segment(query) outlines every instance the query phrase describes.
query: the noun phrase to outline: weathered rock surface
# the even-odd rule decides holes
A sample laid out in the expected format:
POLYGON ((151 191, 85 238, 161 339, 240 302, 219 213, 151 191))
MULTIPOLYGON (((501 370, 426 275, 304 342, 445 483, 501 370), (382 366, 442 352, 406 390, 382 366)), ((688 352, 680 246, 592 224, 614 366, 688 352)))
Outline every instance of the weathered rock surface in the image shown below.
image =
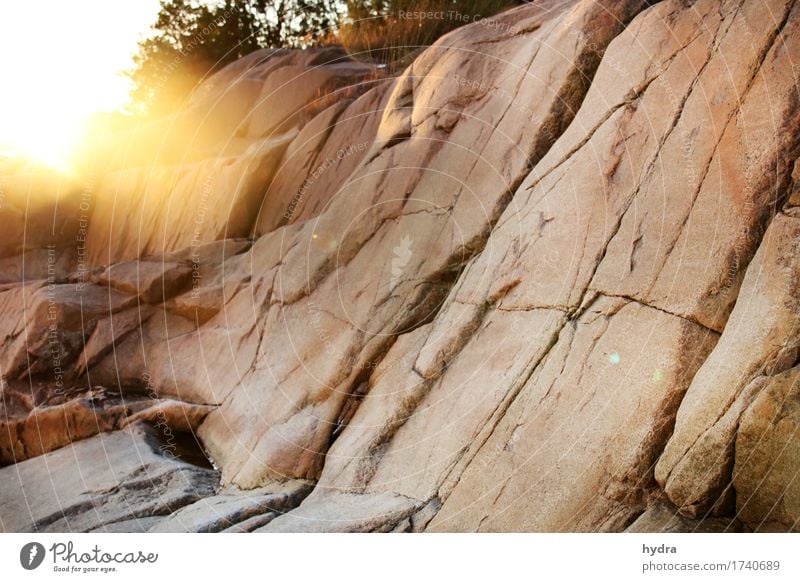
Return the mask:
POLYGON ((51 281, 27 283, 0 292, 0 347, 0 369, 5 379, 45 374, 56 384, 64 384, 68 363, 80 353, 87 338, 98 321, 133 305, 137 298, 94 285, 59 283, 51 281))
POLYGON ((379 75, 375 67, 352 61, 340 48, 301 51, 261 51, 223 69, 199 89, 184 111, 134 131, 123 142, 110 171, 96 184, 92 202, 92 223, 86 243, 88 263, 97 266, 180 249, 222 239, 248 236, 252 230, 265 193, 286 148, 294 141, 299 127, 322 108, 368 88, 379 75))
POLYGON ((0 445, 3 462, 26 460, 0 470, 0 484, 37 482, 29 488, 0 487, 0 519, 5 530, 237 531, 789 531, 800 518, 797 385, 800 351, 800 169, 800 91, 790 72, 800 56, 800 6, 792 0, 545 1, 518 7, 489 21, 460 28, 421 53, 401 75, 388 79, 336 49, 258 51, 224 69, 201 86, 185 111, 141 129, 125 148, 112 152, 94 201, 84 245, 50 252, 43 244, 7 243, 0 254, 0 375, 4 377, 0 445), (107 445, 117 478, 94 466, 88 491, 67 456, 107 445), (191 464, 158 453, 167 434, 175 435, 191 464), (55 515, 48 477, 68 501, 66 512, 55 515), (164 492, 165 504, 145 500, 144 490, 164 492), (148 470, 161 476, 144 485, 148 470))
POLYGON ((800 484, 797 479, 800 465, 800 368, 795 367, 773 377, 741 417, 735 445, 735 461, 733 473, 733 485, 736 491, 736 503, 737 515, 755 531, 800 531, 800 484))
POLYGON ((202 533, 226 531, 235 528, 239 531, 250 531, 246 528, 248 523, 253 523, 254 517, 259 520, 258 526, 266 525, 270 518, 274 518, 295 507, 312 486, 297 482, 264 490, 254 490, 242 492, 221 492, 217 495, 201 499, 179 510, 152 527, 149 531, 161 533, 172 533, 193 532, 202 533))
POLYGON ((631 533, 719 533, 748 531, 740 522, 731 518, 712 518, 701 520, 693 520, 681 515, 675 507, 663 502, 657 502, 652 505, 629 526, 625 531, 631 533))
MULTIPOLYGON (((741 227, 718 226, 721 232, 742 239, 724 244, 748 261, 759 242, 758 230, 784 188, 791 167, 796 121, 782 134, 748 128, 747 144, 762 143, 758 154, 772 157, 760 162, 779 171, 762 183, 751 181, 747 199, 727 182, 705 183, 703 174, 677 173, 663 162, 682 153, 687 135, 693 135, 692 159, 710 168, 745 158, 737 167, 745 169, 750 157, 733 123, 706 128, 708 102, 702 91, 703 83, 714 83, 723 121, 735 118, 737 100, 725 97, 717 81, 703 79, 727 58, 723 33, 735 19, 759 20, 759 5, 719 10, 715 3, 697 3, 690 12, 663 2, 639 17, 610 45, 579 115, 521 187, 491 235, 484 251, 467 269, 429 331, 417 330, 416 346, 395 358, 413 362, 413 371, 378 375, 350 425, 328 454, 319 488, 371 491, 389 490, 421 500, 443 499, 442 509, 430 524, 430 529, 559 530, 621 529, 643 510, 648 490, 656 487, 651 470, 667 439, 684 391, 712 347, 736 293, 741 275, 717 251, 693 257, 698 243, 664 243, 663 234, 649 239, 626 231, 626 222, 645 217, 667 225, 708 224, 708 219, 690 217, 729 195, 728 212, 719 220, 740 216, 741 227), (691 281, 693 287, 657 297, 618 287, 637 261, 619 262, 626 240, 642 253, 677 254, 671 281, 691 281), (687 195, 685 206, 663 204, 667 179, 671 196, 687 195), (665 216, 665 207, 671 213, 683 207, 683 219, 665 216), (732 277, 730 293, 718 283, 732 277), (722 150, 728 132, 734 146, 722 150), (694 292, 703 302, 686 303, 694 292), (526 342, 513 341, 520 333, 526 342)), ((760 27, 761 43, 753 43, 752 65, 730 80, 730 95, 752 95, 754 109, 763 101, 762 91, 779 83, 779 78, 751 80, 762 58, 784 59, 783 46, 772 47, 780 21, 772 31, 760 27)), ((639 265, 652 270, 662 259, 649 258, 639 265)), ((766 69, 778 76, 779 67, 769 64, 766 69)), ((794 94, 786 91, 785 112, 794 94)), ((688 237, 678 229, 671 237, 688 237)))
POLYGON ((157 429, 138 424, 126 430, 103 434, 74 444, 47 455, 0 469, 0 478, 4 484, 16 484, 0 488, 0 528, 6 532, 84 532, 109 528, 126 521, 127 531, 137 531, 137 520, 168 514, 199 499, 213 495, 219 479, 215 471, 193 465, 175 458, 160 440, 157 429))
POLYGON ((75 375, 80 376, 107 354, 126 336, 143 325, 153 314, 155 310, 146 306, 136 306, 98 321, 92 333, 86 341, 81 354, 75 366, 75 375))
POLYGON ((4 394, 3 417, 0 421, 0 465, 15 463, 44 454, 103 432, 118 430, 138 421, 145 421, 165 426, 172 430, 185 432, 195 430, 212 408, 168 399, 161 400, 144 397, 123 397, 100 388, 94 388, 86 393, 75 393, 59 395, 44 404, 38 404, 29 409, 16 410, 6 403, 12 398, 7 389, 4 394))
POLYGON ((674 433, 656 467, 656 477, 671 500, 687 514, 693 516, 730 511, 733 501, 731 474, 734 463, 736 437, 742 414, 770 381, 770 377, 794 365, 800 356, 800 296, 798 284, 800 280, 800 218, 779 213, 773 220, 753 261, 748 268, 737 302, 718 344, 695 377, 678 411, 674 433))
POLYGON ((147 168, 129 168, 106 174, 97 188, 91 221, 96 227, 90 226, 86 244, 88 263, 93 266, 134 259, 145 255, 166 252, 211 241, 248 235, 262 198, 264 185, 270 180, 283 151, 296 135, 296 129, 283 134, 251 141, 240 151, 229 152, 227 146, 214 157, 188 164, 147 168))
POLYGON ((342 100, 326 109, 305 126, 288 149, 265 196, 256 227, 256 235, 263 235, 280 226, 318 216, 329 202, 345 191, 349 179, 373 144, 389 96, 394 85, 388 80, 371 89, 354 101, 342 100))
POLYGON ((263 311, 261 331, 252 348, 253 359, 241 375, 228 378, 229 396, 201 427, 200 434, 213 457, 220 462, 225 480, 246 488, 286 478, 318 479, 326 452, 350 396, 367 380, 372 366, 386 351, 397 336, 432 318, 461 269, 479 250, 519 182, 555 138, 554 130, 569 123, 583 95, 581 88, 599 60, 599 48, 612 39, 637 3, 614 3, 615 15, 586 3, 572 7, 557 3, 508 12, 498 23, 515 24, 525 33, 498 36, 484 25, 453 32, 421 56, 393 85, 374 143, 348 184, 318 218, 261 237, 251 250, 254 294, 241 299, 237 309, 263 311), (462 45, 482 47, 479 55, 460 50, 462 45), (535 103, 536 110, 518 107, 517 103, 535 103), (246 436, 232 427, 251 426, 246 436), (476 78, 494 91, 471 84, 476 78))
POLYGON ((10 284, 52 277, 59 280, 65 279, 70 273, 75 256, 70 249, 60 249, 51 247, 28 250, 24 253, 0 259, 0 284, 10 284))
POLYGON ((275 519, 265 526, 254 531, 261 533, 270 532, 353 532, 357 533, 407 531, 413 527, 411 519, 421 503, 411 499, 387 493, 368 495, 357 495, 341 493, 318 500, 313 499, 307 500, 297 509, 275 519))
POLYGON ((161 303, 172 297, 185 288, 191 279, 191 267, 179 263, 140 261, 118 263, 111 266, 100 276, 99 282, 110 286, 125 293, 136 295, 144 302, 152 304, 161 303))

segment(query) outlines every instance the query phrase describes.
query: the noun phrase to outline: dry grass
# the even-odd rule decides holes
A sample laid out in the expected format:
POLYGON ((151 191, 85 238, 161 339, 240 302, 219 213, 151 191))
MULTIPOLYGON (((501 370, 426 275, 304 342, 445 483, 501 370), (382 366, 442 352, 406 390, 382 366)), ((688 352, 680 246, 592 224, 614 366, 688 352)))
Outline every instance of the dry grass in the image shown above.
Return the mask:
POLYGON ((392 71, 404 68, 420 50, 432 44, 443 35, 456 28, 493 15, 518 4, 520 0, 389 0, 379 14, 358 18, 353 16, 360 11, 351 9, 348 17, 338 28, 337 39, 354 58, 386 64, 392 71))

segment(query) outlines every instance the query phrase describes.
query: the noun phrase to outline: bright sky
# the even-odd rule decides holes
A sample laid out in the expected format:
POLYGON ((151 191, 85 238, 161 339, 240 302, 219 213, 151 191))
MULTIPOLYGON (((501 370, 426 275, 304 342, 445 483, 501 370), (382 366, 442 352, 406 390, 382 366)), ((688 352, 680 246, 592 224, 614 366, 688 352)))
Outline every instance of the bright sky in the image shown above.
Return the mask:
POLYGON ((80 135, 82 124, 92 112, 119 109, 126 103, 129 83, 119 72, 129 68, 138 40, 147 33, 158 12, 159 0, 0 0, 0 80, 0 152, 11 148, 63 170, 70 151, 80 135))

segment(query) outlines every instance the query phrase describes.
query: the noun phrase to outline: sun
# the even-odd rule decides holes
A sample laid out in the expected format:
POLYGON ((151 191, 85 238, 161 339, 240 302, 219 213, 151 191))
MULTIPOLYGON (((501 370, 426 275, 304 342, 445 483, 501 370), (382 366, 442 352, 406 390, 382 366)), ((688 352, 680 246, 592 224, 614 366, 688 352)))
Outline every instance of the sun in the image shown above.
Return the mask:
POLYGON ((87 117, 79 112, 64 111, 50 112, 39 109, 33 110, 17 108, 18 117, 6 121, 3 130, 4 147, 12 154, 31 159, 65 174, 73 173, 73 154, 80 145, 83 139, 87 117))
POLYGON ((25 156, 64 172, 70 172, 73 153, 79 148, 88 121, 94 112, 119 110, 125 106, 130 85, 122 72, 130 67, 137 43, 147 32, 158 11, 158 0, 139 0, 124 2, 109 2, 105 0, 39 0, 35 2, 9 2, 3 6, 3 33, 0 37, 0 69, 3 73, 3 89, 0 93, 0 153, 13 153, 25 156))

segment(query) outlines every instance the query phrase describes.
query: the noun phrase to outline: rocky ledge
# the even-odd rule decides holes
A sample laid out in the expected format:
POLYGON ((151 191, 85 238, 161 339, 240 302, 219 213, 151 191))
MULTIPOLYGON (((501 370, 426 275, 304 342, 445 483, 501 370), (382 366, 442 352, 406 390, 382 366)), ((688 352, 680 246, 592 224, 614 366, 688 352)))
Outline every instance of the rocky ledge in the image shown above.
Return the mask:
POLYGON ((426 50, 398 77, 353 59, 339 48, 259 51, 227 67, 203 84, 182 112, 133 131, 107 152, 93 177, 73 182, 19 168, 3 176, 0 216, 7 232, 0 247, 0 407, 0 530, 21 531, 794 531, 800 520, 800 333, 800 171, 794 165, 800 154, 800 6, 793 0, 543 0, 458 29, 426 50))

